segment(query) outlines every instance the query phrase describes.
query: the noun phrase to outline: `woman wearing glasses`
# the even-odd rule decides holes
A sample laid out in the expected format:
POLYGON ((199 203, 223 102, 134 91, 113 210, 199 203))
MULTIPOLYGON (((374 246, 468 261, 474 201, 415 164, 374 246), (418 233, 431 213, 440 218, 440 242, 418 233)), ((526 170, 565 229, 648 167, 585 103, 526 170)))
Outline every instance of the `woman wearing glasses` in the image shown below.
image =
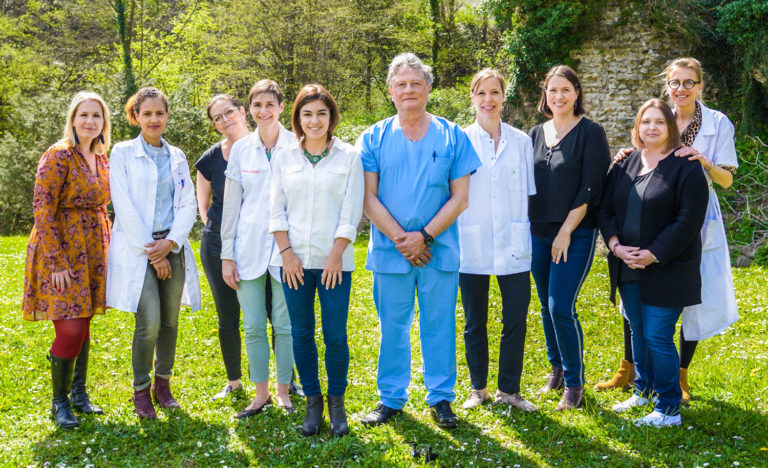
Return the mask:
POLYGON ((597 124, 584 117, 583 92, 575 70, 561 64, 552 68, 545 77, 538 110, 551 119, 530 130, 534 153, 534 175, 537 194, 530 197, 529 213, 532 236, 532 260, 531 269, 541 304, 541 311, 548 359, 552 367, 546 383, 537 394, 566 387, 556 410, 561 411, 578 407, 582 401, 584 385, 583 335, 575 305, 581 287, 591 267, 597 236, 596 208, 600 201, 610 161, 610 151, 604 130, 597 124))
MULTIPOLYGON (((691 398, 687 377, 687 370, 692 360, 698 341, 717 335, 739 319, 731 271, 729 251, 720 207, 713 182, 724 188, 730 187, 738 164, 734 141, 734 127, 728 118, 720 112, 707 107, 700 101, 703 88, 703 74, 700 62, 693 58, 680 58, 671 62, 665 70, 666 83, 665 92, 670 98, 681 138, 682 147, 675 152, 675 156, 699 162, 706 176, 709 185, 707 214, 701 232, 702 247, 701 270, 702 287, 700 304, 683 308, 679 344, 680 360, 680 384, 682 392, 682 403, 688 402, 691 398)), ((625 356, 617 373, 610 381, 596 385, 598 389, 628 387, 634 378, 633 358, 629 327, 625 318, 624 323, 625 356)), ((633 149, 624 149, 619 152, 618 158, 622 158, 633 149)))
POLYGON ((232 392, 241 390, 241 356, 240 323, 240 306, 236 291, 227 285, 222 276, 221 257, 221 238, 220 234, 226 170, 231 150, 234 143, 249 134, 244 108, 235 97, 228 94, 219 94, 212 98, 207 108, 207 114, 215 129, 224 139, 210 147, 195 164, 197 171, 197 198, 200 215, 204 225, 201 243, 201 259, 216 307, 218 319, 220 345, 228 381, 222 390, 212 397, 214 401, 225 397, 232 392))

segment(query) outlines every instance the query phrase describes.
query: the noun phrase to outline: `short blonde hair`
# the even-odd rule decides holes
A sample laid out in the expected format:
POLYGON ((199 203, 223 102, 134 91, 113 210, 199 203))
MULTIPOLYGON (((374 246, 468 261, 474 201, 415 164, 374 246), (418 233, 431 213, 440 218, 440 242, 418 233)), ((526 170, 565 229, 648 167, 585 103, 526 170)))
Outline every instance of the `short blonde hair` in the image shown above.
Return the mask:
POLYGON ((66 123, 63 132, 62 138, 68 141, 71 145, 75 146, 78 144, 73 125, 74 117, 80 104, 86 101, 92 100, 100 104, 102 110, 104 122, 100 135, 91 142, 90 150, 98 154, 105 154, 110 146, 111 138, 111 127, 110 112, 108 107, 102 97, 93 92, 81 91, 74 96, 67 113, 66 123))
POLYGON ((495 69, 491 68, 486 68, 477 72, 473 77, 470 84, 470 94, 474 95, 478 86, 479 86, 482 81, 489 78, 493 78, 497 79, 503 92, 506 90, 506 81, 504 77, 501 72, 495 69))

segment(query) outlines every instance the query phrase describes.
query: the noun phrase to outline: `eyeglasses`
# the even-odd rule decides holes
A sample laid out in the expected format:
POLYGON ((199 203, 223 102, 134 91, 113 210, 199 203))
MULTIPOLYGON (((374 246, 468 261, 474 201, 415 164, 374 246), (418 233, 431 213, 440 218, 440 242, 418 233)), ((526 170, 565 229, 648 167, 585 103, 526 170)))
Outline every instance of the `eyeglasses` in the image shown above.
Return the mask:
POLYGON ((553 151, 556 147, 558 145, 556 145, 552 147, 548 147, 548 149, 546 153, 545 154, 545 159, 547 166, 550 166, 550 162, 553 155, 553 151))
POLYGON ((212 120, 215 125, 217 125, 223 122, 225 118, 229 119, 233 118, 237 111, 237 109, 233 108, 229 109, 223 113, 212 117, 212 120))
POLYGON ((681 85, 686 89, 691 89, 698 84, 702 81, 695 81, 691 79, 687 79, 681 82, 680 80, 674 79, 676 80, 671 80, 667 82, 668 86, 673 89, 678 89, 681 85))

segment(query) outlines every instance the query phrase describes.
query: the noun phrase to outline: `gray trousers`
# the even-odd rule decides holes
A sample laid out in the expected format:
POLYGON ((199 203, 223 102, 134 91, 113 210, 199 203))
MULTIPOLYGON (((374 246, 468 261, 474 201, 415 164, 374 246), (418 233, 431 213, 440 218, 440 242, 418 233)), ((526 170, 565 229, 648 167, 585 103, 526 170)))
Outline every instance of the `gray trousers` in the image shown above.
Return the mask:
POLYGON ((137 392, 146 388, 151 384, 150 373, 152 369, 154 356, 154 374, 163 378, 170 378, 175 358, 178 326, 178 318, 182 293, 185 283, 185 272, 182 249, 178 254, 169 253, 167 257, 171 265, 172 274, 170 279, 159 280, 154 267, 148 262, 143 286, 135 318, 135 327, 132 344, 133 387, 137 392))

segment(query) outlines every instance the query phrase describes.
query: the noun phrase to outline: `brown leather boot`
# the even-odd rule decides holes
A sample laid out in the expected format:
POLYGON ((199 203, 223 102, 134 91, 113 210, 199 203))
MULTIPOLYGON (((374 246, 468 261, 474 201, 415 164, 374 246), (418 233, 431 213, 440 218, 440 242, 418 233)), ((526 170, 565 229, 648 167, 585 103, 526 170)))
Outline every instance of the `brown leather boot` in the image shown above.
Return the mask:
POLYGON ((690 392, 687 376, 687 369, 680 368, 680 386, 682 393, 681 404, 685 404, 689 402, 692 398, 690 392))
POLYGON ((626 360, 622 359, 619 368, 613 377, 608 381, 599 383, 594 386, 594 390, 600 391, 618 388, 625 390, 629 389, 633 384, 635 377, 635 368, 633 363, 626 360))
POLYGON ((152 395, 155 401, 163 408, 180 408, 180 406, 171 394, 169 380, 156 375, 155 376, 151 389, 152 395))
POLYGON ((148 387, 139 391, 134 391, 132 399, 134 403, 136 413, 140 418, 153 419, 157 419, 157 415, 154 408, 150 394, 150 388, 148 387))
POLYGON ((536 393, 536 397, 542 394, 553 390, 557 390, 563 388, 564 383, 563 376, 563 369, 561 368, 553 367, 548 375, 546 383, 536 393))
POLYGON ((583 386, 579 387, 566 387, 561 399, 556 408, 556 411, 563 411, 577 408, 581 403, 583 399, 584 387, 583 386))

